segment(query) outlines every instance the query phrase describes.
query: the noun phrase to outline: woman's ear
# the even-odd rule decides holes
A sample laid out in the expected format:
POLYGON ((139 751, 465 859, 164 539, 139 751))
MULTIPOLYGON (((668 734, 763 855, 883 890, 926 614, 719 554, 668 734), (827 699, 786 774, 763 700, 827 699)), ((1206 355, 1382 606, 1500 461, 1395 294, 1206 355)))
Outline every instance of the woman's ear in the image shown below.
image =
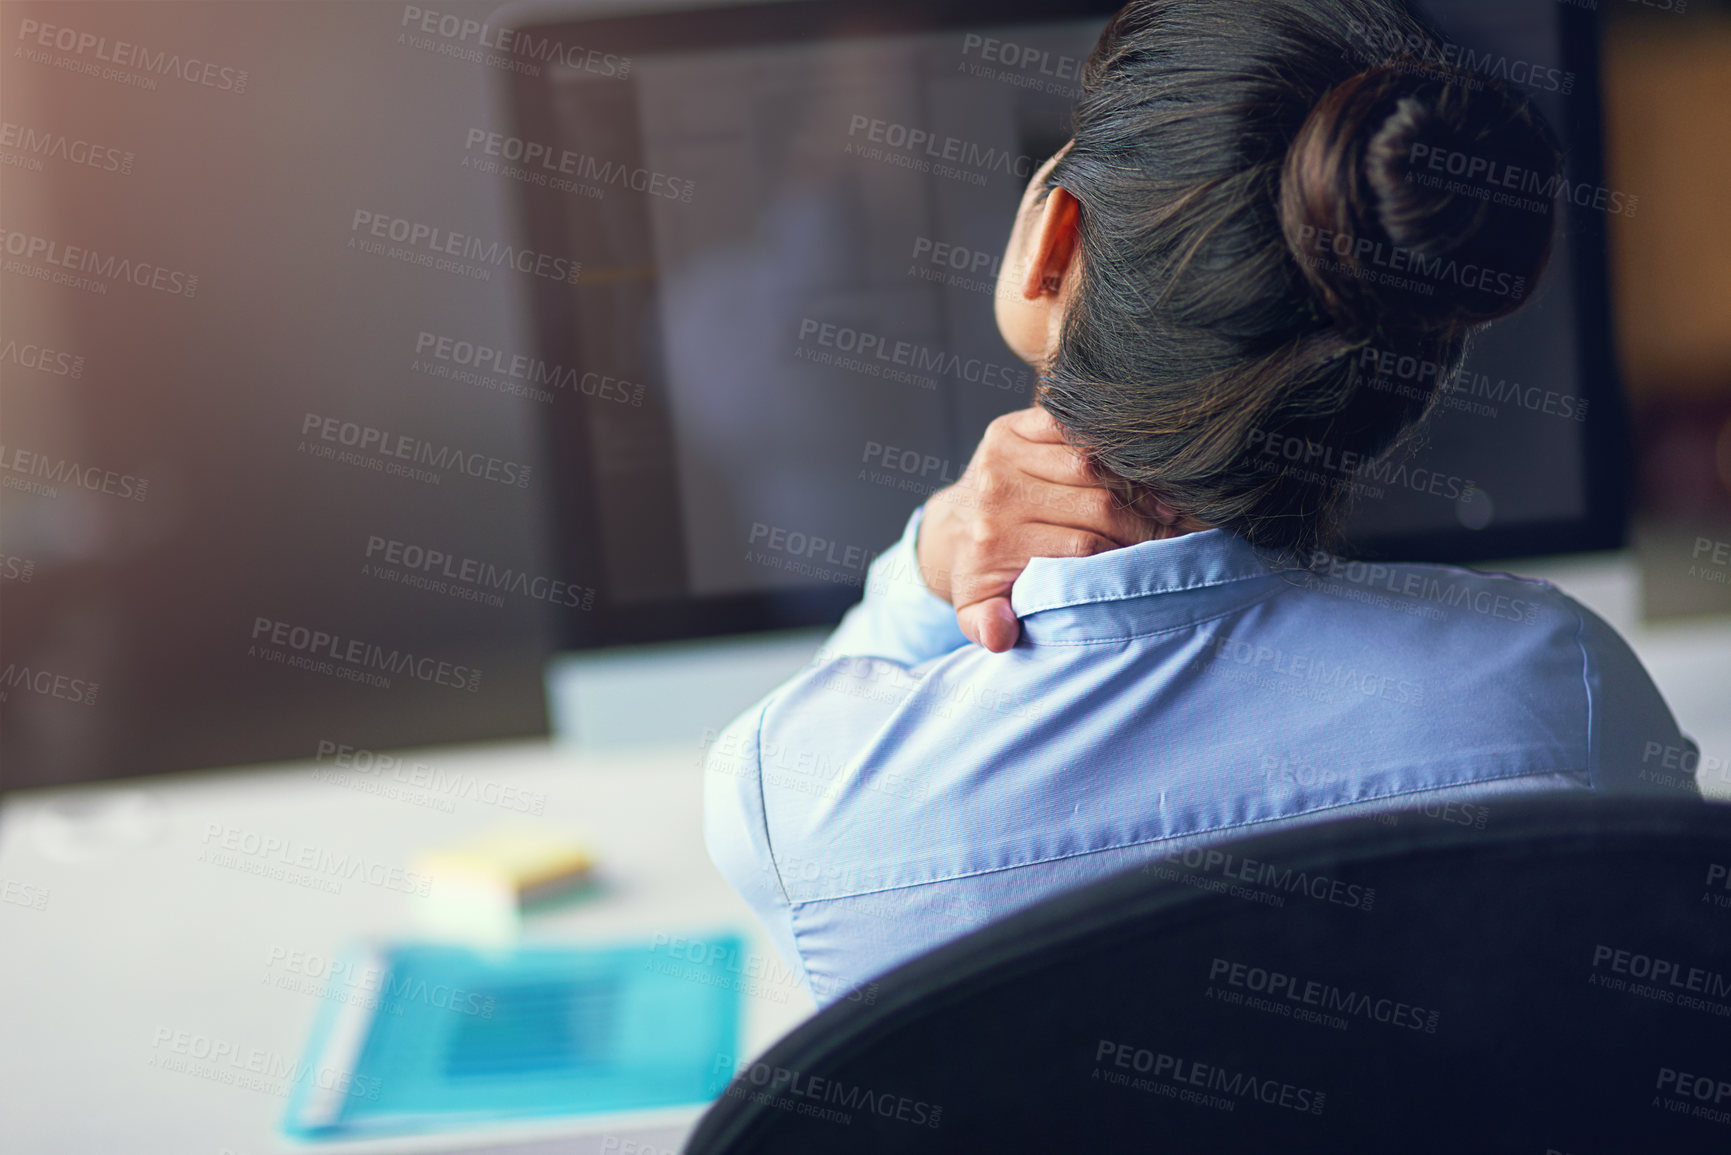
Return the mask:
POLYGON ((1055 352, 1073 270, 1079 250, 1080 203, 1063 187, 1053 187, 1042 197, 1040 193, 1046 178, 1071 145, 1067 144, 1031 177, 1016 212, 994 294, 994 312, 1002 338, 1015 355, 1035 368, 1050 361, 1055 352))
POLYGON ((1061 297, 1079 245, 1080 205, 1063 186, 1054 186, 1036 210, 1033 234, 1029 239, 1030 259, 1024 269, 1020 288, 1023 299, 1033 303, 1045 295, 1061 297))

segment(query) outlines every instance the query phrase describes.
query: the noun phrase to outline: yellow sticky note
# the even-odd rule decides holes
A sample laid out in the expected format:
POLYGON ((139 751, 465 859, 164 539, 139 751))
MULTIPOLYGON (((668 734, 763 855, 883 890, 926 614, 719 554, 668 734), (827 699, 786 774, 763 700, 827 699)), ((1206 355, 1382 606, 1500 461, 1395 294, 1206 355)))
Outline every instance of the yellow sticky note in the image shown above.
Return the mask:
POLYGON ((588 882, 593 862, 587 847, 577 840, 532 829, 493 829, 464 843, 422 853, 415 868, 432 880, 423 915, 430 928, 467 937, 502 938, 516 934, 523 906, 581 888, 588 882))

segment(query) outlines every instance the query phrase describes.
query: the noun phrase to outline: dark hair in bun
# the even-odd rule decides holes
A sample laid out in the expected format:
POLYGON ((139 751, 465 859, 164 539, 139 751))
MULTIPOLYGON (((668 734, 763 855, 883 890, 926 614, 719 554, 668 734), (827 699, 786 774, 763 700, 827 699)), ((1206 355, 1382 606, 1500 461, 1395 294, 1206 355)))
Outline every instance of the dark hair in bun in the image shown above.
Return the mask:
POLYGON ((1493 205, 1493 185, 1449 175, 1520 169, 1548 176, 1560 168, 1560 156, 1548 129, 1527 104, 1465 78, 1441 79, 1412 61, 1368 67, 1333 87, 1314 105, 1286 153, 1278 206, 1283 233, 1323 306, 1344 329, 1369 333, 1381 329, 1439 330, 1488 322, 1516 310, 1547 261, 1551 242, 1550 213, 1493 205), (1378 277, 1379 265, 1407 266, 1414 276, 1378 277), (1446 262, 1456 262, 1457 273, 1446 273, 1446 262), (1483 273, 1458 271, 1461 264, 1483 273))
POLYGON ((1441 38, 1398 0, 1135 0, 1112 18, 1084 67, 1073 142, 1045 181, 1068 191, 1081 204, 1078 280, 1057 353, 1041 375, 1040 402, 1128 495, 1151 491, 1174 509, 1270 548, 1299 551, 1332 544, 1354 481, 1350 467, 1383 454, 1426 413, 1463 357, 1469 334, 1527 301, 1550 256, 1553 205, 1509 194, 1494 182, 1519 169, 1524 187, 1553 187, 1563 161, 1555 136, 1530 103, 1488 77, 1434 64, 1441 38), (1392 355, 1433 366, 1422 390, 1376 378, 1375 366, 1392 355), (1295 462, 1290 446, 1319 447, 1295 462))

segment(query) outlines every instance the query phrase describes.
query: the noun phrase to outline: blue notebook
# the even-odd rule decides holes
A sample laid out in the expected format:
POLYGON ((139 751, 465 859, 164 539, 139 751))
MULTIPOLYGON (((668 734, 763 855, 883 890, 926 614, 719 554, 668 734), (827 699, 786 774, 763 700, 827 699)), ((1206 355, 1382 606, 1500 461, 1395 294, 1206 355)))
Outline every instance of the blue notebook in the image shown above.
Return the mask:
POLYGON ((297 1139, 334 1139, 454 1128, 510 1119, 644 1109, 709 1102, 725 1090, 739 1046, 740 1012, 739 976, 723 965, 744 953, 741 939, 724 935, 693 946, 677 963, 648 945, 593 949, 533 947, 491 951, 444 945, 406 944, 357 948, 334 970, 290 1099, 283 1130, 297 1139))

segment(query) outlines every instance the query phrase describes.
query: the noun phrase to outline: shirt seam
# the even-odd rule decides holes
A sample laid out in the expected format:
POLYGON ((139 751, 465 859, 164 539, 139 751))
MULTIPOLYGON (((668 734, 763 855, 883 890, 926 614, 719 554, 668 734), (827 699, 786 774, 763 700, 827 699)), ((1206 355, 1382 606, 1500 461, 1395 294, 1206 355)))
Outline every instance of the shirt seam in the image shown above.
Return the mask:
POLYGON ((1587 755, 1588 776, 1596 789, 1599 785, 1597 770, 1601 760, 1601 750, 1597 740, 1595 712, 1596 700, 1593 692, 1590 673, 1592 662, 1584 639, 1586 624, 1580 605, 1571 598, 1566 598, 1577 619, 1577 628, 1575 640, 1582 659, 1581 678, 1586 707, 1587 755))
POLYGON ((1251 581, 1275 575, 1280 572, 1263 567, 1260 573, 1248 573, 1184 585, 1114 593, 1039 604, 1023 611, 1022 617, 1051 610, 1119 601, 1125 601, 1219 587, 1243 581, 1251 581))
MULTIPOLYGON (((1246 573, 1188 585, 1110 594, 1041 604, 1023 611, 1021 617, 1049 610, 1114 601, 1127 600, 1215 587, 1262 577, 1273 577, 1288 573, 1308 573, 1313 572, 1301 565, 1275 568, 1259 561, 1261 573, 1246 573)), ((1451 574, 1475 578, 1500 579, 1541 586, 1554 592, 1561 593, 1554 584, 1544 580, 1500 571, 1481 571, 1470 567, 1435 563, 1394 563, 1428 565, 1451 574)))
POLYGON ((779 860, 774 850, 764 790, 761 754, 763 747, 763 731, 770 702, 766 701, 758 712, 754 758, 765 849, 768 855, 783 908, 786 912, 789 941, 793 948, 794 959, 798 965, 802 985, 808 993, 812 993, 809 963, 805 958, 798 921, 799 905, 792 900, 780 871, 779 860))
POLYGON ((1102 638, 1089 638, 1067 641, 1029 641, 1030 646, 1061 647, 1079 647, 1095 645, 1109 645, 1131 640, 1156 637, 1166 634, 1180 633, 1212 622, 1216 622, 1261 604, 1279 595, 1281 591, 1276 588, 1258 597, 1213 615, 1145 632, 1115 635, 1102 638))
POLYGON ((759 710, 755 728, 754 759, 756 766, 755 780, 759 795, 759 812, 762 817, 762 825, 765 848, 768 854, 781 900, 790 909, 790 921, 793 902, 780 872, 779 861, 773 845, 773 838, 768 819, 767 800, 764 790, 763 773, 761 754, 763 747, 763 731, 769 704, 767 700, 759 710))
POLYGON ((1444 789, 1550 775, 1573 775, 1583 773, 1580 769, 1545 769, 1500 775, 1441 785, 1425 785, 1317 807, 1294 813, 1181 833, 1110 844, 1048 857, 967 871, 878 888, 789 901, 793 908, 810 904, 891 892, 932 884, 999 873, 1009 870, 1078 858, 1107 851, 1129 849, 1168 841, 1236 830, 1248 829, 1271 822, 1287 821, 1367 802, 1444 789))

